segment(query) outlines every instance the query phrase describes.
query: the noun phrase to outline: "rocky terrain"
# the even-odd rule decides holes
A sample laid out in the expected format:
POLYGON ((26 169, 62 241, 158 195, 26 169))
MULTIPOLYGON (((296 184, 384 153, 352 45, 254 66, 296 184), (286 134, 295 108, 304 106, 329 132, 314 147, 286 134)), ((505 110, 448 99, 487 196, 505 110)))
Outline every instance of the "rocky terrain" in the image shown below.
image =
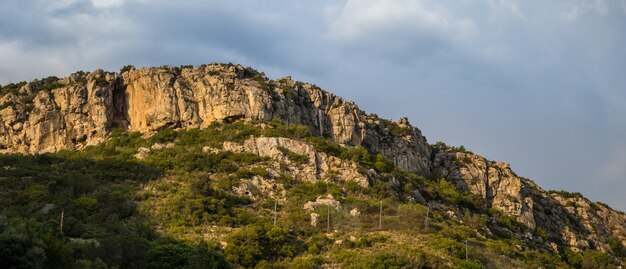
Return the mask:
POLYGON ((168 127, 181 128, 203 128, 216 121, 227 122, 242 119, 253 121, 277 119, 286 124, 300 124, 309 126, 312 132, 346 145, 363 145, 384 155, 406 170, 427 175, 429 167, 429 148, 426 140, 416 128, 409 126, 402 127, 403 136, 386 136, 384 125, 380 120, 368 116, 353 103, 344 100, 313 85, 293 81, 289 77, 273 81, 251 69, 236 65, 215 64, 191 68, 177 68, 173 67, 130 69, 120 74, 98 70, 88 73, 75 73, 66 78, 51 82, 54 89, 42 90, 49 86, 40 81, 29 82, 16 92, 3 95, 0 104, 14 104, 4 108, 0 115, 0 144, 4 152, 17 152, 36 153, 78 149, 105 141, 113 128, 118 127, 149 134, 168 127))
MULTIPOLYGON (((161 167, 164 158, 176 150, 190 154, 220 155, 229 154, 252 155, 259 159, 238 169, 227 190, 259 203, 271 198, 285 203, 289 198, 289 178, 301 182, 335 182, 345 190, 354 184, 364 189, 386 188, 385 196, 397 196, 400 203, 424 205, 447 221, 472 227, 475 238, 513 238, 518 251, 531 250, 555 254, 570 264, 565 249, 578 253, 595 250, 608 254, 621 266, 626 242, 626 215, 602 203, 590 201, 579 194, 560 191, 546 191, 530 180, 519 176, 506 163, 490 161, 461 147, 451 147, 441 143, 429 145, 419 129, 410 125, 406 118, 393 122, 363 112, 354 104, 311 84, 294 81, 290 77, 271 80, 253 69, 231 64, 213 64, 199 66, 136 68, 128 67, 117 73, 98 70, 89 73, 78 72, 64 78, 51 77, 26 83, 6 85, 0 88, 0 153, 9 154, 16 153, 37 154, 67 150, 83 150, 104 145, 119 132, 139 132, 143 140, 169 131, 203 129, 226 132, 219 124, 243 123, 250 133, 247 137, 237 131, 238 138, 190 146, 180 142, 181 137, 137 146, 122 145, 112 151, 126 146, 134 159, 161 167), (274 130, 304 125, 307 134, 285 137, 274 130), (476 226, 468 216, 486 216, 487 220, 476 226), (445 194, 447 185, 452 186, 453 197, 445 194)), ((302 210, 307 223, 317 227, 324 214, 317 209, 327 206, 337 211, 346 211, 344 221, 366 217, 357 206, 351 205, 347 197, 335 197, 328 192, 293 207, 302 210)), ((168 190, 190 185, 173 174, 143 186, 142 196, 159 198, 144 209, 166 220, 160 211, 177 194, 168 190)), ((204 227, 201 237, 222 240, 225 229, 204 227)), ((236 172, 225 170, 220 172, 209 171, 209 179, 218 182, 236 172)), ((182 227, 173 224, 159 229, 175 235, 182 227)), ((358 191, 355 197, 373 199, 372 191, 358 191)), ((410 225, 422 227, 421 223, 410 225)))

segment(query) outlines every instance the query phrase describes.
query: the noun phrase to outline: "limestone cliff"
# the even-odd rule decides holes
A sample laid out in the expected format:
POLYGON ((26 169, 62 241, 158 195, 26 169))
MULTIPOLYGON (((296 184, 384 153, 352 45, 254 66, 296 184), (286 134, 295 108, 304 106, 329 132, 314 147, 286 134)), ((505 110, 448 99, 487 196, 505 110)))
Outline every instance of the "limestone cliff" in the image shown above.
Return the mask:
POLYGON ((507 163, 489 161, 485 158, 463 149, 444 146, 437 144, 433 146, 432 161, 434 175, 455 183, 458 189, 479 195, 485 199, 487 208, 494 208, 511 216, 531 230, 540 229, 547 233, 548 238, 534 238, 527 234, 528 239, 542 241, 546 239, 579 250, 584 250, 590 248, 597 248, 604 251, 611 250, 606 244, 609 237, 616 237, 626 245, 626 215, 598 202, 592 202, 576 193, 545 191, 531 181, 515 174, 507 163))
POLYGON ((301 124, 309 126, 313 133, 326 136, 344 145, 362 145, 375 152, 382 154, 404 169, 424 175, 429 171, 429 146, 419 130, 405 123, 401 126, 367 115, 354 104, 310 84, 298 82, 285 78, 274 81, 251 69, 229 64, 214 64, 195 67, 172 67, 129 69, 120 74, 98 70, 88 73, 79 72, 60 80, 27 82, 17 93, 8 93, 1 97, 0 104, 10 104, 0 111, 0 144, 3 152, 39 153, 69 149, 79 149, 105 140, 113 128, 119 127, 148 134, 164 128, 202 128, 217 120, 227 122, 239 119, 251 121, 264 120, 278 120, 288 124, 301 124), (402 132, 391 133, 390 127, 402 132))

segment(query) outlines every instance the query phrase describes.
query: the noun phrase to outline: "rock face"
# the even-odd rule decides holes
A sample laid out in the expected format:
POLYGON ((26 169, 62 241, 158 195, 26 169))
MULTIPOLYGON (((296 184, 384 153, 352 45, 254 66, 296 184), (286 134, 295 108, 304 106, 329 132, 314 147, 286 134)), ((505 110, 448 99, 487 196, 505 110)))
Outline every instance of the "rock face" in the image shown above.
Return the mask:
POLYGON ((36 81, 26 84, 17 95, 11 93, 1 97, 0 104, 12 104, 0 111, 0 144, 3 152, 35 153, 65 149, 80 149, 84 146, 101 142, 107 137, 113 128, 119 127, 148 134, 167 127, 180 128, 202 128, 216 121, 228 122, 240 119, 251 121, 262 120, 278 120, 284 123, 307 125, 313 134, 326 136, 344 145, 362 145, 374 152, 381 153, 403 169, 425 175, 429 172, 429 146, 419 130, 405 122, 401 125, 388 122, 366 114, 353 103, 344 100, 313 85, 293 81, 289 77, 274 81, 255 71, 238 65, 213 64, 196 67, 177 68, 173 67, 130 69, 121 74, 109 73, 98 70, 87 74, 76 73, 67 78, 56 81, 53 88, 36 81), (390 132, 389 124, 398 129, 402 130, 401 134, 390 132))
POLYGON ((63 149, 79 149, 87 145, 97 144, 106 138, 113 122, 113 92, 119 75, 112 73, 106 73, 98 70, 86 75, 74 74, 58 82, 63 86, 50 91, 37 90, 42 87, 40 82, 35 81, 22 87, 19 94, 10 93, 0 98, 0 104, 13 104, 0 110, 0 146, 3 152, 11 152, 34 153, 57 151, 63 149))
POLYGON ((442 177, 455 183, 458 189, 467 191, 479 195, 487 201, 489 206, 497 209, 509 215, 516 217, 518 221, 533 229, 536 225, 533 214, 533 200, 527 195, 529 187, 527 182, 518 177, 510 168, 508 164, 500 162, 491 162, 483 157, 464 152, 443 152, 435 152, 433 164, 435 171, 442 177))
POLYGON ((321 152, 316 152, 313 146, 304 142, 280 137, 257 137, 246 140, 243 144, 239 144, 231 142, 225 142, 223 146, 225 150, 235 152, 246 152, 274 159, 278 161, 272 163, 276 166, 281 166, 286 163, 288 167, 275 167, 276 172, 283 169, 288 169, 290 175, 299 180, 306 181, 333 180, 346 180, 353 181, 364 187, 369 187, 368 178, 358 172, 358 167, 356 163, 348 162, 321 152), (306 161, 296 162, 290 160, 288 151, 306 157, 306 161))
POLYGON ((530 229, 541 229, 549 234, 550 238, 573 249, 581 251, 591 247, 606 251, 611 251, 606 242, 609 237, 616 237, 626 245, 626 214, 614 210, 603 204, 587 200, 579 194, 573 194, 565 192, 548 192, 542 189, 530 180, 517 176, 506 163, 489 161, 483 157, 470 152, 445 149, 435 146, 432 155, 432 173, 438 177, 445 179, 456 184, 457 188, 483 197, 488 208, 494 208, 516 219, 530 229))

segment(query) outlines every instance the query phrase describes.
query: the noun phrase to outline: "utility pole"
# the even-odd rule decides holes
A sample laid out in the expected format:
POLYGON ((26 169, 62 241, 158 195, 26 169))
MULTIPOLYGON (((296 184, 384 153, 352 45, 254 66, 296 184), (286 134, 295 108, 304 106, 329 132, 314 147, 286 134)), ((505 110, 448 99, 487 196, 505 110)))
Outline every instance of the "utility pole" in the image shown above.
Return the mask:
POLYGON ((327 207, 328 211, 327 209, 327 233, 330 233, 330 204, 328 204, 327 207))
POLYGON ((274 226, 276 226, 277 216, 277 197, 275 197, 274 212, 274 217, 273 222, 274 226))
POLYGON ((378 227, 379 225, 378 229, 381 230, 382 226, 382 200, 380 200, 379 215, 379 223, 378 227))
POLYGON ((429 217, 430 209, 430 205, 428 205, 427 209, 427 213, 424 223, 425 221, 424 225, 425 227, 425 231, 428 232, 429 224, 429 217))
POLYGON ((63 234, 63 230, 64 214, 64 210, 62 210, 60 218, 60 230, 61 234, 63 234))

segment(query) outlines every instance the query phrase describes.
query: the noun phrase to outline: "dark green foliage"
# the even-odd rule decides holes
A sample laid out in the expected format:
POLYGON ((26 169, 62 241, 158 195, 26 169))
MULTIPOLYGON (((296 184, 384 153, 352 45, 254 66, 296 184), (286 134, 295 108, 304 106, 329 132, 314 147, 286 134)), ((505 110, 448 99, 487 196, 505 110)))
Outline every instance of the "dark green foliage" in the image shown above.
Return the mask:
POLYGON ((158 244, 153 247, 148 251, 147 256, 148 262, 147 267, 157 269, 163 269, 178 268, 185 267, 193 252, 191 248, 181 244, 174 244, 170 243, 168 244, 158 244))
POLYGON ((22 82, 16 83, 12 83, 2 86, 0 86, 0 96, 3 96, 9 93, 18 94, 20 89, 25 85, 28 83, 24 81, 22 82))
MULTIPOLYGON (((59 83, 59 78, 55 76, 51 76, 33 81, 32 85, 33 93, 27 96, 21 96, 22 101, 25 103, 31 103, 36 95, 41 91, 49 92, 64 85, 59 83)), ((19 90, 28 82, 20 82, 18 83, 13 83, 0 87, 0 97, 10 93, 17 95, 19 95, 19 90)))
POLYGON ((228 262, 223 254, 218 250, 214 248, 209 246, 205 242, 201 241, 196 248, 196 252, 190 258, 188 262, 188 268, 193 269, 228 269, 232 267, 228 262))
POLYGON ((120 74, 131 70, 136 68, 132 65, 127 65, 123 66, 120 70, 120 74))
POLYGON ((375 269, 392 269, 409 268, 413 268, 410 263, 409 259, 403 255, 396 255, 389 253, 384 252, 375 255, 375 256, 362 259, 357 263, 346 266, 346 268, 354 269, 358 268, 375 269))
POLYGON ((11 101, 7 101, 9 102, 6 102, 2 104, 0 104, 0 110, 1 110, 8 107, 14 106, 14 103, 11 101))
POLYGON ((284 147, 278 147, 278 150, 286 156, 291 161, 295 163, 302 164, 308 163, 309 161, 309 157, 305 155, 295 153, 288 149, 284 147))
POLYGON ((339 157, 343 151, 343 148, 339 145, 327 139, 320 137, 309 137, 308 139, 307 137, 307 142, 313 145, 317 151, 323 152, 329 154, 329 155, 339 157))
POLYGON ((200 178, 191 187, 191 192, 181 192, 180 195, 176 195, 166 209, 168 219, 165 221, 177 222, 182 226, 190 227, 195 225, 206 224, 238 225, 247 224, 251 218, 238 207, 249 205, 251 202, 249 198, 235 195, 229 192, 211 186, 211 182, 206 178, 200 178))
POLYGON ((471 153, 471 151, 466 150, 464 146, 462 145, 457 147, 453 146, 449 146, 443 142, 439 141, 432 145, 431 146, 432 148, 437 151, 445 151, 453 153, 457 152, 466 153, 471 153))
POLYGON ((163 143, 172 142, 177 138, 178 134, 175 130, 170 128, 166 128, 166 129, 160 131, 152 136, 149 140, 155 143, 163 143))
MULTIPOLYGON (((149 243, 158 238, 149 226, 145 225, 132 200, 138 184, 157 178, 161 174, 157 169, 140 163, 109 158, 110 156, 94 149, 85 152, 63 152, 55 154, 35 155, 0 155, 0 166, 3 170, 0 185, 0 217, 1 223, 0 244, 7 244, 13 247, 0 247, 2 268, 40 268, 42 263, 48 268, 72 268, 70 267, 102 268, 115 265, 121 268, 144 268, 148 251, 152 249, 153 257, 156 250, 172 250, 172 249, 149 243), (85 239, 95 240, 99 244, 83 243, 68 243, 62 235, 85 239), (64 214, 63 235, 59 232, 59 215, 62 210, 64 214), (39 210, 47 203, 54 205, 47 214, 39 210), (6 216, 12 221, 8 222, 2 216, 6 216)), ((227 194, 216 191, 204 191, 215 197, 219 207, 222 201, 230 201, 227 194)), ((130 142, 135 139, 124 135, 114 140, 112 144, 130 142)), ((173 255, 182 253, 173 248, 173 255)), ((214 258, 219 259, 219 255, 214 254, 214 258)))
POLYGON ((607 243, 615 255, 619 257, 626 257, 626 249, 619 238, 614 236, 612 236, 607 239, 607 243))
POLYGON ((307 251, 312 254, 318 254, 321 252, 328 250, 332 245, 333 241, 326 236, 326 235, 319 233, 317 234, 312 235, 306 243, 307 247, 307 251))
POLYGON ((319 181, 317 182, 305 182, 298 185, 290 189, 288 194, 290 200, 297 201, 308 201, 315 200, 318 196, 326 194, 330 194, 335 197, 339 197, 343 196, 343 192, 340 187, 335 184, 324 182, 319 181))
POLYGON ((382 123, 383 125, 392 136, 399 137, 403 137, 412 134, 412 130, 408 127, 402 127, 400 126, 396 123, 389 120, 383 119, 379 119, 382 123))
POLYGON ((304 244, 296 239, 296 237, 286 229, 268 224, 254 224, 240 229, 229 235, 228 240, 229 245, 225 252, 227 260, 232 263, 247 267, 253 267, 262 260, 271 261, 280 259, 293 257, 303 251, 304 244))
POLYGON ((458 269, 480 269, 484 268, 483 266, 475 262, 467 260, 463 260, 465 261, 462 261, 453 268, 458 269))
POLYGON ((16 234, 9 232, 0 234, 0 268, 43 268, 46 258, 46 254, 44 250, 45 246, 41 240, 34 239, 22 234, 16 234))
POLYGON ((583 196, 581 193, 577 192, 569 192, 562 190, 558 191, 554 190, 551 190, 547 192, 550 194, 555 194, 560 196, 564 198, 583 198, 583 196))
POLYGON ((583 257, 581 253, 576 252, 568 248, 567 248, 562 252, 565 252, 561 255, 563 255, 564 260, 567 264, 573 268, 579 269, 582 268, 582 261, 583 257))
POLYGON ((586 269, 611 269, 618 268, 617 265, 610 255, 602 252, 593 250, 589 250, 584 252, 582 257, 581 268, 586 269))
POLYGON ((60 87, 63 86, 62 84, 58 83, 59 79, 55 76, 50 76, 39 81, 39 83, 38 90, 50 92, 52 90, 60 87))
POLYGON ((252 78, 264 75, 251 67, 244 67, 244 71, 243 76, 245 78, 252 78))

